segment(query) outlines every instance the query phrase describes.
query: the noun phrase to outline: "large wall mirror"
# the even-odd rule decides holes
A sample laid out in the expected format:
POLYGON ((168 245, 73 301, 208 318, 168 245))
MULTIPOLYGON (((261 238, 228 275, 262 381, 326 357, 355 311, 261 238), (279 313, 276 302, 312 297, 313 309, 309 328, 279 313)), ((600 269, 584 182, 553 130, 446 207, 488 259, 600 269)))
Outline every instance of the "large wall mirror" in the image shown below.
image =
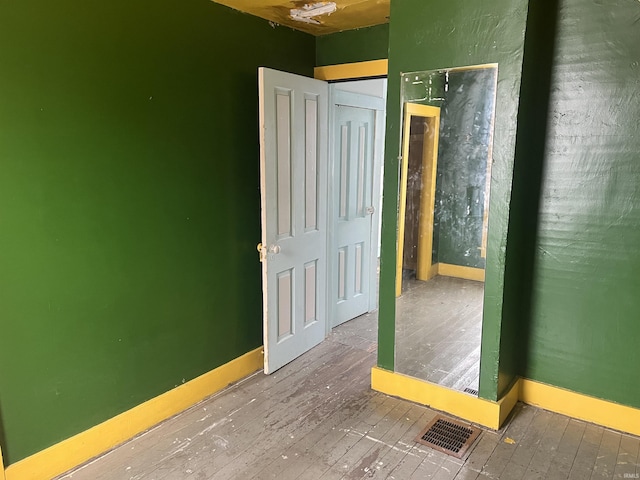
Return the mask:
POLYGON ((400 173, 396 284, 396 325, 395 368, 397 372, 475 395, 478 389, 490 179, 497 82, 497 64, 401 74, 401 95, 403 108, 400 173))

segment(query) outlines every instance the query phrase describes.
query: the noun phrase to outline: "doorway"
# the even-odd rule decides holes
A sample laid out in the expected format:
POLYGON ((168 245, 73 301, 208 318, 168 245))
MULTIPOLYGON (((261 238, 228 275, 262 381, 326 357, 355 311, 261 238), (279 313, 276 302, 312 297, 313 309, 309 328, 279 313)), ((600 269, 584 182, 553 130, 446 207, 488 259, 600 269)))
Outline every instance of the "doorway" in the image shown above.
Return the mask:
POLYGON ((334 83, 330 85, 329 211, 329 279, 328 294, 330 304, 328 330, 359 316, 377 309, 378 289, 378 274, 381 216, 386 94, 386 79, 365 79, 361 80, 334 83))
POLYGON ((368 81, 361 84, 352 81, 337 85, 262 68, 259 72, 260 99, 262 238, 259 248, 263 271, 265 373, 271 373, 319 343, 335 325, 377 308, 381 184, 385 122, 385 97, 368 95, 372 88, 385 89, 368 81), (327 118, 343 122, 337 129, 329 128, 327 118))
POLYGON ((407 103, 405 107, 404 129, 400 180, 396 284, 396 298, 402 294, 403 274, 404 270, 413 270, 417 280, 428 281, 437 273, 437 265, 433 264, 432 257, 437 163, 440 116, 440 107, 411 103, 407 103))

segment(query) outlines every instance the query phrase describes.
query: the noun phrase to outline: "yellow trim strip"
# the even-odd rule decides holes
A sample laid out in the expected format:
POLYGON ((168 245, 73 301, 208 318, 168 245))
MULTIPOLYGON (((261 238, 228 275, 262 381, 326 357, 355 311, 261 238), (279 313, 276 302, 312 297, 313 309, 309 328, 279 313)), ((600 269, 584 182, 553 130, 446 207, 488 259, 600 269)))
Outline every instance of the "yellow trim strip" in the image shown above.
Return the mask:
MULTIPOLYGON (((431 142, 427 136, 427 132, 424 133, 423 150, 423 183, 426 187, 420 199, 420 207, 417 270, 416 278, 420 280, 429 280, 431 272, 433 228, 433 214, 434 208, 439 135, 431 135, 431 142)), ((434 131, 439 132, 440 108, 426 105, 411 103, 404 103, 404 124, 402 136, 402 151, 399 200, 396 263, 396 298, 402 294, 402 274, 404 263, 404 253, 408 175, 411 123, 412 117, 421 117, 431 120, 435 123, 434 131)))
POLYGON ((640 409, 630 407, 611 402, 527 379, 520 379, 520 399, 524 402, 551 411, 635 435, 640 435, 640 409))
POLYGON ((384 76, 388 75, 388 59, 377 60, 361 62, 333 65, 316 67, 314 69, 314 78, 326 81, 369 77, 384 76))
POLYGON ((443 411, 471 422, 498 430, 518 401, 574 418, 635 435, 640 435, 640 409, 622 405, 531 380, 520 378, 514 382, 509 391, 498 402, 494 402, 478 398, 415 378, 374 367, 371 373, 371 385, 374 390, 428 406, 434 409, 443 411))
MULTIPOLYGON (((427 281, 432 278, 433 234, 435 206, 436 184, 439 136, 440 128, 440 108, 431 107, 433 112, 437 111, 437 115, 425 118, 425 131, 423 135, 423 164, 422 181, 423 189, 420 200, 419 231, 417 257, 418 263, 416 273, 416 279, 427 281)), ((410 138, 410 132, 404 133, 410 138)))
POLYGON ((2 449, 0 445, 0 447, 0 480, 6 480, 5 474, 4 461, 3 463, 2 449))
POLYGON ((511 412, 519 400, 520 387, 519 383, 520 379, 518 378, 511 386, 508 391, 498 402, 501 406, 499 422, 499 425, 502 426, 504 422, 511 412))
POLYGON ((0 478, 6 480, 41 480, 45 478, 52 478, 74 468, 154 426, 196 404, 211 395, 225 388, 231 383, 235 382, 255 372, 263 367, 263 349, 260 347, 217 368, 87 430, 9 466, 6 470, 6 479, 0 478))
POLYGON ((372 389, 390 395, 398 397, 428 406, 434 409, 444 411, 471 422, 497 430, 506 418, 517 401, 519 385, 515 384, 507 395, 497 402, 486 400, 398 373, 385 370, 374 366, 371 373, 371 381, 372 389))
POLYGON ((480 268, 476 268, 442 263, 438 263, 438 275, 453 277, 484 282, 485 280, 485 270, 480 268))

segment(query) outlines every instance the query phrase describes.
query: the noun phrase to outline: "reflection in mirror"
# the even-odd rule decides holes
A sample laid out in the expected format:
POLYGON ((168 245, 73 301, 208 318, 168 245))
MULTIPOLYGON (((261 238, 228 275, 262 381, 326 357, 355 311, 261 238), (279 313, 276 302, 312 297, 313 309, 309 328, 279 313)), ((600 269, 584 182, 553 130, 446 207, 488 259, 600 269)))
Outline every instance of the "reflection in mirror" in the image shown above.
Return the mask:
POLYGON ((497 81, 497 64, 402 74, 401 95, 403 106, 402 156, 400 175, 396 284, 396 371, 450 388, 477 394, 479 378, 480 347, 483 304, 490 176, 497 81))

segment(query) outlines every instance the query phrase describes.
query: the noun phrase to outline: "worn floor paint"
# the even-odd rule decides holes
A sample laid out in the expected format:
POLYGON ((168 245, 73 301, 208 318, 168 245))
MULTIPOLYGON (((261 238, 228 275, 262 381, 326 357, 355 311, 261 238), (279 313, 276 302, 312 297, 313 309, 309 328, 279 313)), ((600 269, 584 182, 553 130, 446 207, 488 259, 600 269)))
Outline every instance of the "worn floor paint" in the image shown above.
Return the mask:
POLYGON ((374 392, 369 388, 369 369, 375 364, 376 330, 374 317, 364 316, 338 327, 326 341, 271 376, 256 374, 76 471, 63 476, 58 480, 133 480, 258 479, 355 479, 378 478, 405 480, 432 478, 439 480, 509 479, 538 478, 550 479, 621 478, 639 473, 640 439, 521 404, 501 432, 484 431, 466 458, 459 460, 413 442, 415 437, 436 413, 427 408, 374 392))

